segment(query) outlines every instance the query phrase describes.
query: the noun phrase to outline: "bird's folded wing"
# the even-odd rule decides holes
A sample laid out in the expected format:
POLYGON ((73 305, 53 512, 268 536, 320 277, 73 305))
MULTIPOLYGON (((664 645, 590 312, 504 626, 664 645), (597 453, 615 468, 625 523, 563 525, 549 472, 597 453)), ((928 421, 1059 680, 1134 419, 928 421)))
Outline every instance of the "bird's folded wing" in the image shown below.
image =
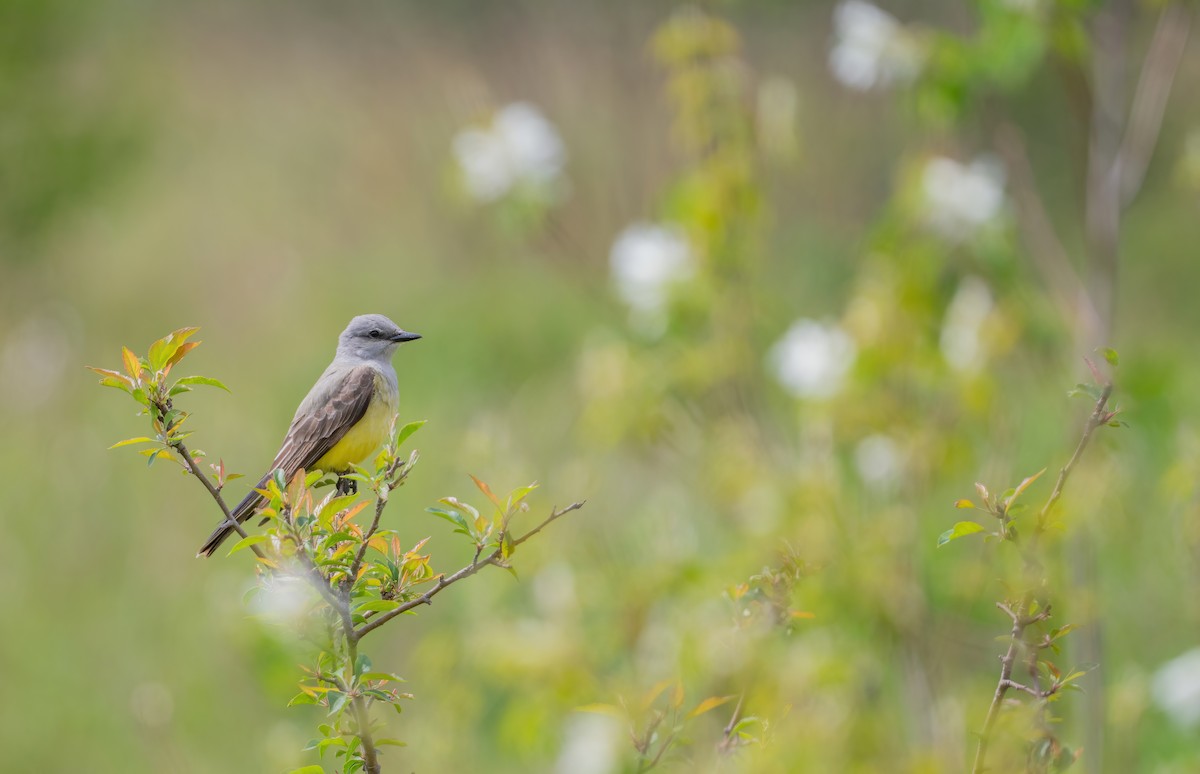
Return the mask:
POLYGON ((347 370, 343 376, 331 384, 324 395, 312 395, 305 403, 313 402, 311 406, 298 412, 272 465, 271 470, 282 468, 289 480, 300 469, 310 470, 314 464, 330 451, 365 414, 375 392, 377 375, 374 369, 366 366, 358 366, 347 370))

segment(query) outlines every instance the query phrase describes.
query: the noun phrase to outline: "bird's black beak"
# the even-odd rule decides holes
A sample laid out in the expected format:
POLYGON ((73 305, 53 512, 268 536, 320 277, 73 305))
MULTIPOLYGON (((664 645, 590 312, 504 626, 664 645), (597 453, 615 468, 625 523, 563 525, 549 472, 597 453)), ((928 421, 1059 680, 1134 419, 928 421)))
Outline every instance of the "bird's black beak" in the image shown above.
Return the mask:
POLYGON ((419 334, 405 331, 401 331, 389 337, 392 342, 406 342, 416 340, 423 337, 419 334))

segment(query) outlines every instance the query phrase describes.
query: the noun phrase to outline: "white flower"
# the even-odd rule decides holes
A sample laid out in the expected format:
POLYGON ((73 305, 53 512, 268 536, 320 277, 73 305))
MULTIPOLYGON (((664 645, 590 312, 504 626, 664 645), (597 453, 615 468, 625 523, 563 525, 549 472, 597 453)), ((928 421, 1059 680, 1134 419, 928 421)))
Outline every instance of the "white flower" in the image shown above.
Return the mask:
POLYGON ((922 177, 922 187, 924 216, 929 226, 947 239, 958 241, 968 238, 999 215, 1004 202, 1005 173, 1002 166, 992 157, 980 157, 966 165, 945 157, 935 157, 926 164, 922 177))
POLYGON ((622 231, 615 240, 610 252, 610 267, 618 295, 630 308, 636 322, 644 323, 641 327, 657 329, 666 323, 664 314, 669 292, 672 286, 691 278, 695 272, 695 258, 683 232, 675 227, 643 223, 635 223, 622 231))
POLYGON ((962 373, 975 373, 985 364, 986 352, 981 337, 982 328, 994 306, 992 296, 986 284, 979 277, 969 276, 962 280, 947 310, 943 323, 940 338, 940 348, 943 356, 951 368, 962 373))
POLYGON ((835 41, 829 55, 829 66, 836 79, 848 87, 862 91, 911 80, 921 69, 922 52, 916 40, 894 17, 865 0, 846 0, 835 7, 833 17, 835 41))
POLYGON ((515 102, 498 111, 488 127, 466 129, 458 133, 453 140, 453 151, 470 194, 479 201, 490 202, 501 198, 515 188, 524 186, 540 193, 549 193, 562 174, 565 161, 565 147, 557 130, 535 106, 523 102, 515 102))
POLYGON ((854 452, 854 462, 860 477, 868 485, 876 489, 889 489, 897 482, 902 471, 902 458, 897 443, 886 435, 876 434, 866 437, 856 445, 854 452))
POLYGON ((1193 727, 1200 724, 1200 648, 1194 648, 1161 666, 1152 678, 1151 693, 1154 701, 1174 722, 1183 727, 1193 727))
POLYGON ((856 348, 853 338, 838 326, 804 319, 795 322, 770 351, 768 358, 778 380, 791 394, 801 398, 823 398, 832 396, 840 390, 843 380, 856 358, 856 348))
POLYGON ((271 576, 269 581, 264 582, 258 594, 250 605, 252 611, 270 623, 289 625, 294 625, 303 622, 309 609, 316 600, 315 593, 305 580, 295 575, 276 574, 271 576))
POLYGON ((603 714, 588 712, 572 714, 566 723, 565 740, 554 769, 557 774, 610 774, 618 770, 617 750, 622 738, 622 724, 617 718, 603 714))

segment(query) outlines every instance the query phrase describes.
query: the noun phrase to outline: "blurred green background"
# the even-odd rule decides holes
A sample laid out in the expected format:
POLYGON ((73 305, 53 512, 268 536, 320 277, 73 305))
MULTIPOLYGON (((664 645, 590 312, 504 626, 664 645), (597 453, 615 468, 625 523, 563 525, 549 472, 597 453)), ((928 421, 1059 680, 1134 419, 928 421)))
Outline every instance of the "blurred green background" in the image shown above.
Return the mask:
MULTIPOLYGON (((376 665, 405 675, 415 701, 388 726, 410 746, 387 754, 385 771, 599 773, 637 770, 622 722, 577 707, 637 701, 661 680, 681 680, 689 708, 708 696, 742 696, 753 740, 732 753, 718 750, 733 702, 695 719, 659 766, 668 771, 962 771, 993 690, 1006 619, 993 608, 1016 561, 976 538, 934 548, 978 480, 998 491, 1069 456, 1088 406, 1065 393, 1083 375, 1076 346, 1023 240, 1012 195, 1018 175, 992 148, 997 125, 1019 125, 1050 218, 1078 266, 1087 250, 1082 216, 1087 127, 1071 110, 1073 56, 1085 61, 1098 2, 893 2, 881 18, 859 3, 746 1, 681 11, 671 2, 187 2, 0 0, 0 459, 9 478, 0 525, 0 770, 54 772, 281 772, 313 761, 302 749, 319 719, 313 707, 286 709, 305 650, 294 638, 253 618, 241 599, 254 580, 246 557, 192 560, 216 513, 196 483, 109 444, 144 430, 119 392, 98 389, 84 365, 110 366, 174 328, 198 324, 204 344, 187 363, 233 389, 188 394, 196 445, 234 470, 257 476, 351 315, 379 311, 426 337, 398 353, 403 420, 429 419, 415 441, 423 461, 388 513, 409 541, 429 536, 435 568, 453 571, 470 555, 424 507, 446 494, 475 499, 468 472, 503 491, 538 479, 533 515, 580 498, 589 503, 518 553, 519 582, 498 571, 467 581, 365 643, 376 665), (783 584, 783 623, 759 573, 796 562, 805 570, 783 584)), ((1069 486, 1047 563, 1057 623, 1077 622, 1061 664, 1099 664, 1061 704, 1062 735, 1089 772, 1200 770, 1198 658, 1158 672, 1200 640, 1200 549, 1196 227, 1200 172, 1200 54, 1186 52, 1144 187, 1122 223, 1114 342, 1122 357, 1116 393, 1130 427, 1104 433, 1069 486)), ((1129 84, 1153 31, 1156 5, 1128 3, 1129 84)))

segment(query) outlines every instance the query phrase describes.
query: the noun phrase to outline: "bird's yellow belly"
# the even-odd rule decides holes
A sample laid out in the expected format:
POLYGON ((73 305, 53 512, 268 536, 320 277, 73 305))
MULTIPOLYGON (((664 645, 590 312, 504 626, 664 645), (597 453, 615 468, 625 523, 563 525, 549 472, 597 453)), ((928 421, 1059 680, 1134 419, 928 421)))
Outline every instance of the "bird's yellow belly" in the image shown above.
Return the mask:
POLYGON ((348 471, 351 465, 359 463, 386 441, 397 409, 381 397, 382 390, 377 390, 376 395, 361 418, 332 449, 319 459, 314 467, 323 471, 342 473, 348 471))

